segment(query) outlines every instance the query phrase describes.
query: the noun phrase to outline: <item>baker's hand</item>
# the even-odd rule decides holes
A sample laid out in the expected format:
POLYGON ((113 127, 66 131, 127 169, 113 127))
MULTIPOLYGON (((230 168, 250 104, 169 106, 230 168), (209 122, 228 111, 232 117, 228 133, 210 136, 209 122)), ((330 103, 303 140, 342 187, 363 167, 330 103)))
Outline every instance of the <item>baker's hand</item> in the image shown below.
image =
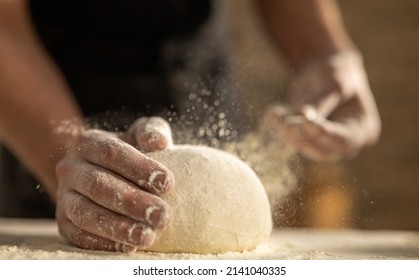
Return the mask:
POLYGON ((361 57, 356 52, 346 52, 336 54, 310 62, 301 70, 289 89, 290 107, 286 108, 279 106, 274 106, 267 111, 264 120, 264 126, 271 130, 276 130, 280 132, 285 140, 293 145, 305 156, 314 160, 336 160, 356 155, 362 148, 374 144, 378 139, 381 128, 379 114, 367 80, 361 57))
POLYGON ((171 221, 171 209, 158 195, 170 191, 174 186, 174 177, 172 173, 159 163, 147 157, 143 153, 167 148, 172 145, 171 131, 169 125, 163 120, 159 118, 141 118, 136 121, 127 132, 119 136, 115 134, 98 130, 87 130, 79 134, 73 149, 57 164, 56 173, 59 184, 57 198, 56 218, 58 223, 60 234, 77 246, 87 249, 112 251, 135 252, 137 248, 146 248, 154 242, 156 229, 165 229, 171 221))

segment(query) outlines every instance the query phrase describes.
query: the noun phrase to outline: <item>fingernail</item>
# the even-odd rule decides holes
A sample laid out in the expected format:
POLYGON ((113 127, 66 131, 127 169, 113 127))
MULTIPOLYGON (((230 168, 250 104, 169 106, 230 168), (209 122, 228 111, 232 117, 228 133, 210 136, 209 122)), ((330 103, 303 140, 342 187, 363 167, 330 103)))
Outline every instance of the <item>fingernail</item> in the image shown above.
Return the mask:
POLYGON ((308 120, 313 121, 317 119, 318 115, 317 111, 313 108, 308 108, 304 111, 304 115, 308 120))
POLYGON ((155 227, 159 229, 162 229, 167 227, 171 220, 171 211, 170 207, 166 206, 163 206, 152 205, 148 206, 145 212, 145 217, 148 223, 155 227))
POLYGON ((156 235, 154 231, 151 228, 147 227, 146 228, 142 230, 141 234, 139 247, 144 248, 148 247, 152 245, 155 239, 156 235))
POLYGON ((170 126, 162 119, 153 117, 148 119, 140 119, 135 126, 136 130, 135 129, 136 134, 134 136, 137 147, 140 151, 145 152, 150 152, 164 149, 169 146, 173 143, 170 126))
POLYGON ((172 189, 174 185, 174 178, 173 173, 155 170, 150 174, 149 179, 149 183, 150 187, 154 188, 157 193, 167 192, 168 191, 172 189))
POLYGON ((143 224, 137 223, 133 225, 132 226, 128 233, 128 241, 138 247, 143 248, 149 247, 154 241, 156 236, 155 232, 149 227, 148 227, 143 224))

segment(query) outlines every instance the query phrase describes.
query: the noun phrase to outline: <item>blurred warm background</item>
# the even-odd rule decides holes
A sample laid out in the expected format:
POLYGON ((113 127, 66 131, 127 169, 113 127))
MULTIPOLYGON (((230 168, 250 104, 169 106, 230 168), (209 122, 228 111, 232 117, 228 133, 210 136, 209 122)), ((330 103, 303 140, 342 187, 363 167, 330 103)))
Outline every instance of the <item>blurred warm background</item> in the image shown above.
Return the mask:
MULTIPOLYGON (((419 15, 419 0, 384 1, 380 0, 339 0, 340 6, 347 29, 353 40, 364 55, 367 72, 382 116, 383 130, 380 142, 375 146, 364 151, 354 159, 336 164, 318 164, 307 162, 298 189, 285 203, 281 210, 285 215, 277 222, 282 226, 297 226, 338 228, 343 227, 353 227, 365 229, 392 229, 419 230, 419 15)), ((280 56, 273 51, 265 34, 261 31, 260 24, 249 0, 232 1, 225 5, 229 17, 233 19, 231 23, 232 45, 235 52, 235 62, 241 77, 242 86, 249 92, 256 90, 270 96, 284 91, 288 75, 279 61, 280 56), (257 59, 252 59, 255 53, 259 54, 257 59)))

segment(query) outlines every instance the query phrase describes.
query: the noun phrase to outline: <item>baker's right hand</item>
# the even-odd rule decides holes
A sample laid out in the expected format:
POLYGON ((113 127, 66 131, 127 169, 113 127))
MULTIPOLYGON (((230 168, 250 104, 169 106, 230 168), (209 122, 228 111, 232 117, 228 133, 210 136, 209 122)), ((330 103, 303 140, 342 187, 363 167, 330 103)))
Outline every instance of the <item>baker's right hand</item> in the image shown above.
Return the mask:
POLYGON ((87 130, 80 133, 73 148, 56 166, 56 173, 58 180, 58 184, 56 216, 60 234, 70 242, 82 248, 96 250, 116 251, 133 253, 138 248, 146 248, 154 242, 157 230, 166 228, 169 224, 171 219, 171 210, 168 204, 161 199, 159 195, 169 191, 174 187, 174 176, 169 170, 159 163, 147 157, 142 153, 163 149, 173 145, 170 127, 162 118, 141 118, 134 122, 126 133, 118 136, 116 134, 98 130, 87 130))

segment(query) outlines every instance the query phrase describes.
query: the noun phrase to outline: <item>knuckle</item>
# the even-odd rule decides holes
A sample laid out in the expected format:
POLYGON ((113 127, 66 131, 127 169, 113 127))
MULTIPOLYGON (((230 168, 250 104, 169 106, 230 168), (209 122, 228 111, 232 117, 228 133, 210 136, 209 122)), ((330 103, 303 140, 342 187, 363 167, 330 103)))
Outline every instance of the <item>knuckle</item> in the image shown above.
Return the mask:
POLYGON ((83 203, 81 197, 78 197, 74 196, 66 201, 64 206, 66 210, 66 214, 67 218, 71 221, 77 226, 83 228, 86 218, 86 212, 83 206, 83 203))
POLYGON ((105 163, 110 163, 115 161, 118 160, 119 151, 121 147, 120 143, 116 141, 113 140, 115 139, 107 139, 102 142, 103 144, 100 152, 102 153, 102 158, 105 163))
POLYGON ((88 194, 89 197, 102 197, 103 195, 103 190, 105 186, 104 181, 104 174, 98 170, 97 169, 94 169, 90 170, 84 170, 84 171, 82 175, 86 183, 82 185, 83 191, 84 193, 88 194))
POLYGON ((102 182, 96 177, 92 177, 92 179, 90 183, 85 187, 86 192, 92 197, 100 197, 102 193, 102 182))
POLYGON ((75 146, 78 147, 82 147, 84 146, 91 141, 92 137, 95 135, 95 131, 93 130, 88 130, 86 131, 85 131, 78 136, 75 141, 75 146))

